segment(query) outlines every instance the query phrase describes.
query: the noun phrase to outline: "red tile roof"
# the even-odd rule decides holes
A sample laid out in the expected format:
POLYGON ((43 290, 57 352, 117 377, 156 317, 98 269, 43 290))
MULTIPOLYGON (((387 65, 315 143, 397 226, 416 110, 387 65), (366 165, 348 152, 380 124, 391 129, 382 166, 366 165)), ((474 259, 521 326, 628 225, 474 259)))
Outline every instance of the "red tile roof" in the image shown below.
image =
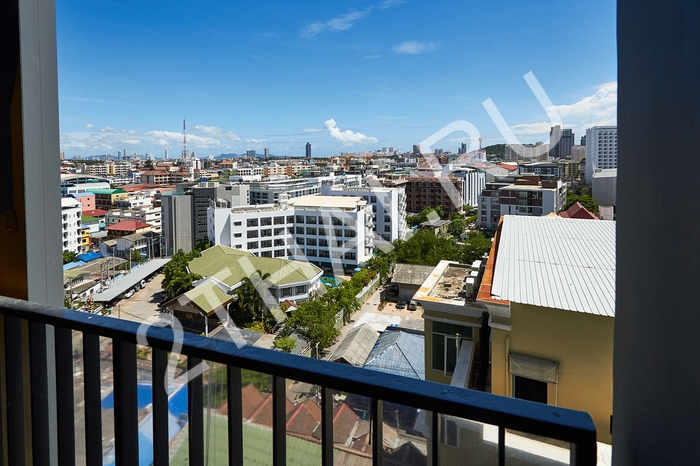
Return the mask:
POLYGON ((595 215, 586 209, 583 205, 577 202, 565 211, 561 212, 560 215, 563 218, 586 219, 599 220, 599 218, 595 215))
POLYGON ((93 209, 91 210, 84 210, 82 211, 82 215, 95 217, 106 216, 109 212, 104 210, 98 209, 93 209))
POLYGON ((152 226, 147 223, 142 222, 135 220, 124 220, 114 224, 107 227, 106 226, 106 230, 113 231, 133 231, 152 226))
MULTIPOLYGON (((272 427, 272 396, 267 396, 263 402, 251 415, 249 420, 254 423, 269 427, 272 427)), ((287 399, 285 399, 286 405, 286 414, 289 415, 294 409, 294 405, 287 399)))

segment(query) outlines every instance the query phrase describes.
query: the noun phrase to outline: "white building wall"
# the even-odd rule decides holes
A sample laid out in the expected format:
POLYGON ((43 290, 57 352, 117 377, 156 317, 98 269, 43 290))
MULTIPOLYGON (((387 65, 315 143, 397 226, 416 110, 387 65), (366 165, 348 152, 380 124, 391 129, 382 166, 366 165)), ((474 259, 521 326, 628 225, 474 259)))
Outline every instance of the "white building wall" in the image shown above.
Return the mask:
POLYGON ((617 168, 617 126, 597 126, 586 129, 586 166, 585 175, 587 184, 592 184, 592 175, 596 169, 613 169, 617 168))
POLYGON ((80 254, 81 228, 82 204, 77 200, 73 198, 61 198, 62 232, 62 248, 63 252, 70 251, 80 254))

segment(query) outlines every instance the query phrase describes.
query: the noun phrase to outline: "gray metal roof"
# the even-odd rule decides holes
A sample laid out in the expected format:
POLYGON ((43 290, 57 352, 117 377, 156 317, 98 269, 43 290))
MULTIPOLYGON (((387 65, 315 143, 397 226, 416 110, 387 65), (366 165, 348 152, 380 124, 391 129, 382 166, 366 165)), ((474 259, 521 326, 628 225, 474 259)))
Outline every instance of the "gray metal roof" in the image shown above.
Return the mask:
POLYGON ((141 265, 130 273, 112 284, 110 288, 93 296, 94 302, 102 302, 111 301, 148 276, 167 264, 171 258, 164 258, 162 259, 154 259, 141 265))
POLYGON ((424 266, 398 263, 395 266, 392 278, 392 283, 408 285, 422 285, 436 267, 430 266, 424 266))
POLYGON ((366 323, 351 330, 341 342, 328 359, 331 361, 343 360, 349 364, 359 367, 363 365, 379 337, 379 333, 366 323))
POLYGON ((382 334, 377 341, 363 366, 365 368, 422 380, 425 380, 425 351, 423 335, 388 328, 382 334))
POLYGON ((512 216, 508 215, 504 217, 497 254, 492 289, 492 297, 519 303, 614 317, 615 311, 616 235, 615 222, 609 221, 544 217, 512 216))

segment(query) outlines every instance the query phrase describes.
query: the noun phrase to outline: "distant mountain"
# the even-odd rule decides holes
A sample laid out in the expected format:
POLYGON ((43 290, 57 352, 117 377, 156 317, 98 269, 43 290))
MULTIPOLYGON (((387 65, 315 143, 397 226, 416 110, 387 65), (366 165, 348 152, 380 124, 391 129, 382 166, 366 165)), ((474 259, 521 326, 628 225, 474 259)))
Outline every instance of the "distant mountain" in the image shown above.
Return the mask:
POLYGON ((505 144, 494 144, 496 145, 492 145, 484 147, 484 151, 485 150, 487 155, 493 155, 497 156, 501 158, 504 156, 505 150, 505 144))

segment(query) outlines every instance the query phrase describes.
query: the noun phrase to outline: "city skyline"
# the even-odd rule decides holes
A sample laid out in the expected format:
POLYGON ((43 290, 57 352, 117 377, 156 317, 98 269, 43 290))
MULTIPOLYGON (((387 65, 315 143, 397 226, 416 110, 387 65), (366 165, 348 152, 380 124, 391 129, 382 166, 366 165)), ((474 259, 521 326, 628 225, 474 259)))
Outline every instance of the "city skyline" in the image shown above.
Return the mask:
MULTIPOLYGON (((545 1, 535 6, 509 2, 499 5, 426 5, 392 0, 357 4, 299 5, 216 5, 192 10, 191 5, 168 5, 167 10, 151 3, 125 2, 115 5, 72 2, 57 4, 59 95, 61 146, 67 157, 106 154, 116 155, 119 150, 163 158, 166 148, 171 155, 182 152, 182 118, 188 119, 187 146, 201 157, 269 148, 272 155, 304 157, 304 144, 310 141, 315 157, 389 147, 405 151, 455 120, 468 120, 479 130, 484 146, 506 142, 481 103, 490 97, 521 143, 547 141, 551 122, 522 77, 531 70, 562 117, 562 127, 583 135, 587 126, 616 124, 616 96, 615 5, 610 0, 563 5, 545 1), (594 56, 596 67, 585 65, 594 56), (465 17, 463 22, 444 20, 465 17)), ((434 146, 455 152, 467 136, 456 132, 434 146)))

